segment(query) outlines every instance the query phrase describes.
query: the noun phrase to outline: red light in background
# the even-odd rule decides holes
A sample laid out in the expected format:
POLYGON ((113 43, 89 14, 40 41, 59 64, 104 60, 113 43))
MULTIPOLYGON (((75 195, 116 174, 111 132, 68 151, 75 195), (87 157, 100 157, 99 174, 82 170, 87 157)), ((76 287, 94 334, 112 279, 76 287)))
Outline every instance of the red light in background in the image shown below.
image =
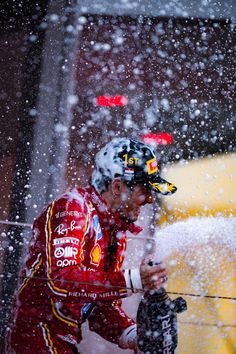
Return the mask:
POLYGON ((98 106, 114 107, 115 106, 123 106, 127 105, 128 101, 128 98, 124 96, 98 96, 97 98, 97 102, 98 106))
POLYGON ((141 139, 144 143, 152 145, 167 145, 172 143, 173 141, 174 140, 172 135, 168 133, 164 132, 159 132, 161 133, 153 133, 145 134, 141 136, 141 139))

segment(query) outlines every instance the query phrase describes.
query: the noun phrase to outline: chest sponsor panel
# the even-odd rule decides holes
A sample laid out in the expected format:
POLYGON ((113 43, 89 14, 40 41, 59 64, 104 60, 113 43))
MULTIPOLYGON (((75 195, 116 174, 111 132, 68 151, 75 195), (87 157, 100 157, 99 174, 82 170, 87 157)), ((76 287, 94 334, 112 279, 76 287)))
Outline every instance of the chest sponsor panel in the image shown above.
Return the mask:
POLYGON ((77 263, 77 256, 79 251, 78 250, 76 247, 68 246, 64 246, 64 248, 62 244, 62 247, 56 247, 55 251, 54 252, 54 256, 56 260, 56 265, 60 267, 71 266, 76 265, 77 263))
POLYGON ((55 215, 56 219, 61 218, 68 216, 79 218, 83 217, 83 213, 76 210, 63 210, 65 211, 57 212, 55 215))
POLYGON ((102 236, 102 231, 99 221, 98 215, 95 215, 93 218, 93 227, 95 234, 96 238, 96 242, 97 241, 101 240, 103 235, 102 236))
POLYGON ((55 259, 56 258, 72 258, 76 259, 76 257, 78 253, 78 249, 76 247, 66 246, 64 247, 57 247, 54 252, 55 259))
POLYGON ((76 266, 77 265, 77 261, 73 259, 59 259, 56 264, 59 267, 76 266))
POLYGON ((92 250, 90 254, 91 263, 94 265, 98 266, 100 264, 101 258, 101 249, 99 244, 95 244, 95 245, 92 250))
POLYGON ((67 244, 70 244, 78 246, 80 241, 77 238, 73 237, 60 237, 62 238, 57 238, 53 240, 53 245, 55 246, 67 244))
POLYGON ((90 260, 92 265, 98 266, 100 263, 102 256, 102 252, 101 247, 103 247, 103 240, 102 242, 103 236, 102 230, 101 228, 98 215, 94 215, 92 219, 92 230, 91 230, 95 237, 95 243, 92 248, 90 252, 90 260))
POLYGON ((58 225, 54 228, 54 233, 60 236, 68 236, 69 232, 70 233, 72 234, 73 232, 80 231, 80 233, 83 229, 84 225, 84 220, 81 220, 81 222, 78 222, 78 220, 72 220, 68 223, 62 223, 58 225))

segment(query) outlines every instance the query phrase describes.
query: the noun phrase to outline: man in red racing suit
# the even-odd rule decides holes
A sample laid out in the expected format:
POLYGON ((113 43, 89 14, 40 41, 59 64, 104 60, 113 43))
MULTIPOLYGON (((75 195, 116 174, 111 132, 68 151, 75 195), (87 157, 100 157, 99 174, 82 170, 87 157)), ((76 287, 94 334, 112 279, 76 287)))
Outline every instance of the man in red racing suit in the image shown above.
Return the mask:
MULTIPOLYGON (((144 287, 150 289, 160 288, 167 271, 159 265, 154 267, 150 270, 145 259, 142 263, 140 269, 121 270, 126 248, 126 230, 136 235, 141 229, 132 222, 137 219, 140 207, 145 204, 153 202, 151 191, 140 181, 131 188, 121 178, 119 173, 119 177, 112 177, 107 189, 100 189, 97 177, 92 180, 92 184, 86 188, 72 189, 50 204, 34 222, 32 238, 30 242, 24 267, 21 273, 13 309, 12 317, 6 342, 6 354, 20 354, 45 353, 66 354, 79 353, 78 345, 81 340, 81 324, 88 319, 90 329, 95 331, 107 340, 117 344, 122 348, 135 348, 135 322, 127 316, 121 307, 121 299, 144 287), (123 203, 125 189, 127 194, 123 203)), ((128 144, 133 140, 125 139, 128 144)))

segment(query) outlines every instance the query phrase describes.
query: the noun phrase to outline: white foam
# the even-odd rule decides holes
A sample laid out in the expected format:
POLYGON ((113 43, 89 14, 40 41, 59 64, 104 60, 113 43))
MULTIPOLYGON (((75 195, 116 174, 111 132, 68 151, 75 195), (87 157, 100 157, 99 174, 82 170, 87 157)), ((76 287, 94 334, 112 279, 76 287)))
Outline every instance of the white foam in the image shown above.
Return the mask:
POLYGON ((158 257, 163 258, 167 257, 177 251, 185 251, 190 246, 212 243, 215 243, 219 245, 226 245, 231 249, 234 256, 236 259, 236 217, 195 217, 187 219, 187 220, 175 223, 162 228, 156 231, 155 235, 156 247, 158 257))

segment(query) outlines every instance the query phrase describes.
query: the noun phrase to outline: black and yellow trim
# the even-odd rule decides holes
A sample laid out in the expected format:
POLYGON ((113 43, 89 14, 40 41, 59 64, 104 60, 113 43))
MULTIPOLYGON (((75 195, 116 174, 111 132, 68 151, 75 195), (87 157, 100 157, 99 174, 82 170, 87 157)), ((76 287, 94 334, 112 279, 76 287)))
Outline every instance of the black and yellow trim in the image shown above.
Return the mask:
POLYGON ((53 208, 55 203, 54 201, 49 208, 47 212, 47 217, 45 229, 46 233, 46 240, 47 260, 47 266, 48 280, 52 290, 53 291, 60 295, 66 296, 68 293, 69 292, 65 289, 62 289, 55 286, 53 281, 50 276, 52 272, 52 268, 51 251, 52 227, 51 229, 51 220, 53 212, 53 208))
POLYGON ((51 353, 52 354, 58 354, 58 352, 54 345, 53 344, 53 343, 49 329, 47 325, 48 324, 42 323, 41 323, 43 330, 43 335, 46 345, 49 349, 51 353))
POLYGON ((23 283, 19 289, 19 293, 21 293, 24 288, 26 287, 29 282, 33 277, 36 272, 42 263, 42 257, 40 257, 39 261, 33 265, 30 276, 24 279, 23 283))
POLYGON ((123 289, 119 289, 119 293, 127 293, 127 288, 121 288, 123 289))
POLYGON ((72 319, 69 319, 61 313, 59 313, 58 309, 56 307, 55 303, 51 300, 52 311, 55 317, 61 321, 67 324, 68 325, 72 326, 76 328, 78 327, 78 323, 76 321, 72 321, 72 319))

